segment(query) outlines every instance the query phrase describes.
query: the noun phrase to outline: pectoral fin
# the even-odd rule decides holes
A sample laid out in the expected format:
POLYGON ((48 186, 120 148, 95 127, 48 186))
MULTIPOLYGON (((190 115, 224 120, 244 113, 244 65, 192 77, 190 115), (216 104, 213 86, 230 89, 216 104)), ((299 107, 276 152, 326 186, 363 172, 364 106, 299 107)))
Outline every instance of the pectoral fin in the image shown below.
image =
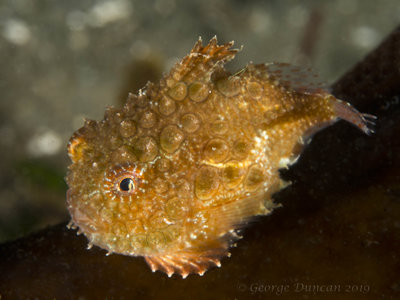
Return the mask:
POLYGON ((221 266, 220 259, 226 256, 229 256, 229 252, 224 247, 219 249, 211 249, 204 252, 188 251, 179 252, 172 254, 150 256, 146 256, 145 259, 147 263, 153 272, 160 271, 165 272, 170 277, 174 274, 178 274, 185 278, 190 274, 197 274, 201 276, 211 267, 215 266, 219 267, 221 266))

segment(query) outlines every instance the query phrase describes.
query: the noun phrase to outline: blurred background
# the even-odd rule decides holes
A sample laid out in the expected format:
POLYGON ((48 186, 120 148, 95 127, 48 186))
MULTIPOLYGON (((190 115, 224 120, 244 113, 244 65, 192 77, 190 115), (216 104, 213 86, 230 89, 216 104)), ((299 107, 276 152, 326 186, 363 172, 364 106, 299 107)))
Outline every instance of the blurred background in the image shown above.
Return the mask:
POLYGON ((227 68, 233 71, 251 61, 258 63, 275 61, 310 66, 319 72, 325 81, 332 83, 383 40, 400 22, 400 2, 396 0, 369 1, 361 0, 302 1, 288 0, 231 1, 195 0, 75 0, 63 1, 45 0, 37 1, 15 0, 1 0, 0 6, 0 242, 11 240, 33 231, 69 219, 65 203, 66 186, 64 178, 69 162, 66 152, 66 145, 71 134, 83 124, 83 118, 100 120, 107 105, 121 106, 129 91, 135 92, 149 80, 155 81, 189 51, 200 35, 205 43, 216 34, 221 44, 235 39, 237 47, 244 46, 243 50, 227 68))

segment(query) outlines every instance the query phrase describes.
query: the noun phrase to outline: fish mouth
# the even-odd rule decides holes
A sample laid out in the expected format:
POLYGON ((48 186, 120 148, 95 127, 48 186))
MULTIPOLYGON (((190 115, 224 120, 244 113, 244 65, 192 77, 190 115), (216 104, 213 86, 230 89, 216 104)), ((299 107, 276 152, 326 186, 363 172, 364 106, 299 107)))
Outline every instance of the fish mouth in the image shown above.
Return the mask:
POLYGON ((88 234, 95 234, 99 229, 99 225, 97 221, 91 215, 93 214, 88 214, 88 207, 84 207, 80 204, 81 202, 76 195, 72 189, 68 189, 66 194, 67 204, 67 208, 71 217, 71 221, 73 225, 77 226, 83 233, 88 234))

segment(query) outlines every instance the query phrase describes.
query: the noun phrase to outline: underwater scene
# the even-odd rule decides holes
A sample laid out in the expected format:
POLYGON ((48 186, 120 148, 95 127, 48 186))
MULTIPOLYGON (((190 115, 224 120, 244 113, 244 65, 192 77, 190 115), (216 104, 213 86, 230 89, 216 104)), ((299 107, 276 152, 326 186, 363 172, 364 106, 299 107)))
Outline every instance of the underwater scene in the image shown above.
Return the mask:
POLYGON ((5 0, 0 3, 0 85, 2 93, 0 104, 0 299, 178 299, 190 297, 197 299, 400 299, 400 2, 391 0, 379 1, 342 0, 324 1, 238 1, 129 0, 41 1, 5 0))

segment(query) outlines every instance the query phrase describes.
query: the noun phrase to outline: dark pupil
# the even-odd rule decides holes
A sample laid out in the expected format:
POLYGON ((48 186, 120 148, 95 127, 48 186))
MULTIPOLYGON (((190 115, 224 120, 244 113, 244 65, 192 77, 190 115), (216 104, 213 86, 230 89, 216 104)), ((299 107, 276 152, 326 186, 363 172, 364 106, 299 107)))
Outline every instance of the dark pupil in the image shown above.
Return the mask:
POLYGON ((133 179, 129 178, 127 178, 123 179, 120 183, 120 190, 123 191, 127 192, 132 190, 134 188, 134 184, 133 179))

